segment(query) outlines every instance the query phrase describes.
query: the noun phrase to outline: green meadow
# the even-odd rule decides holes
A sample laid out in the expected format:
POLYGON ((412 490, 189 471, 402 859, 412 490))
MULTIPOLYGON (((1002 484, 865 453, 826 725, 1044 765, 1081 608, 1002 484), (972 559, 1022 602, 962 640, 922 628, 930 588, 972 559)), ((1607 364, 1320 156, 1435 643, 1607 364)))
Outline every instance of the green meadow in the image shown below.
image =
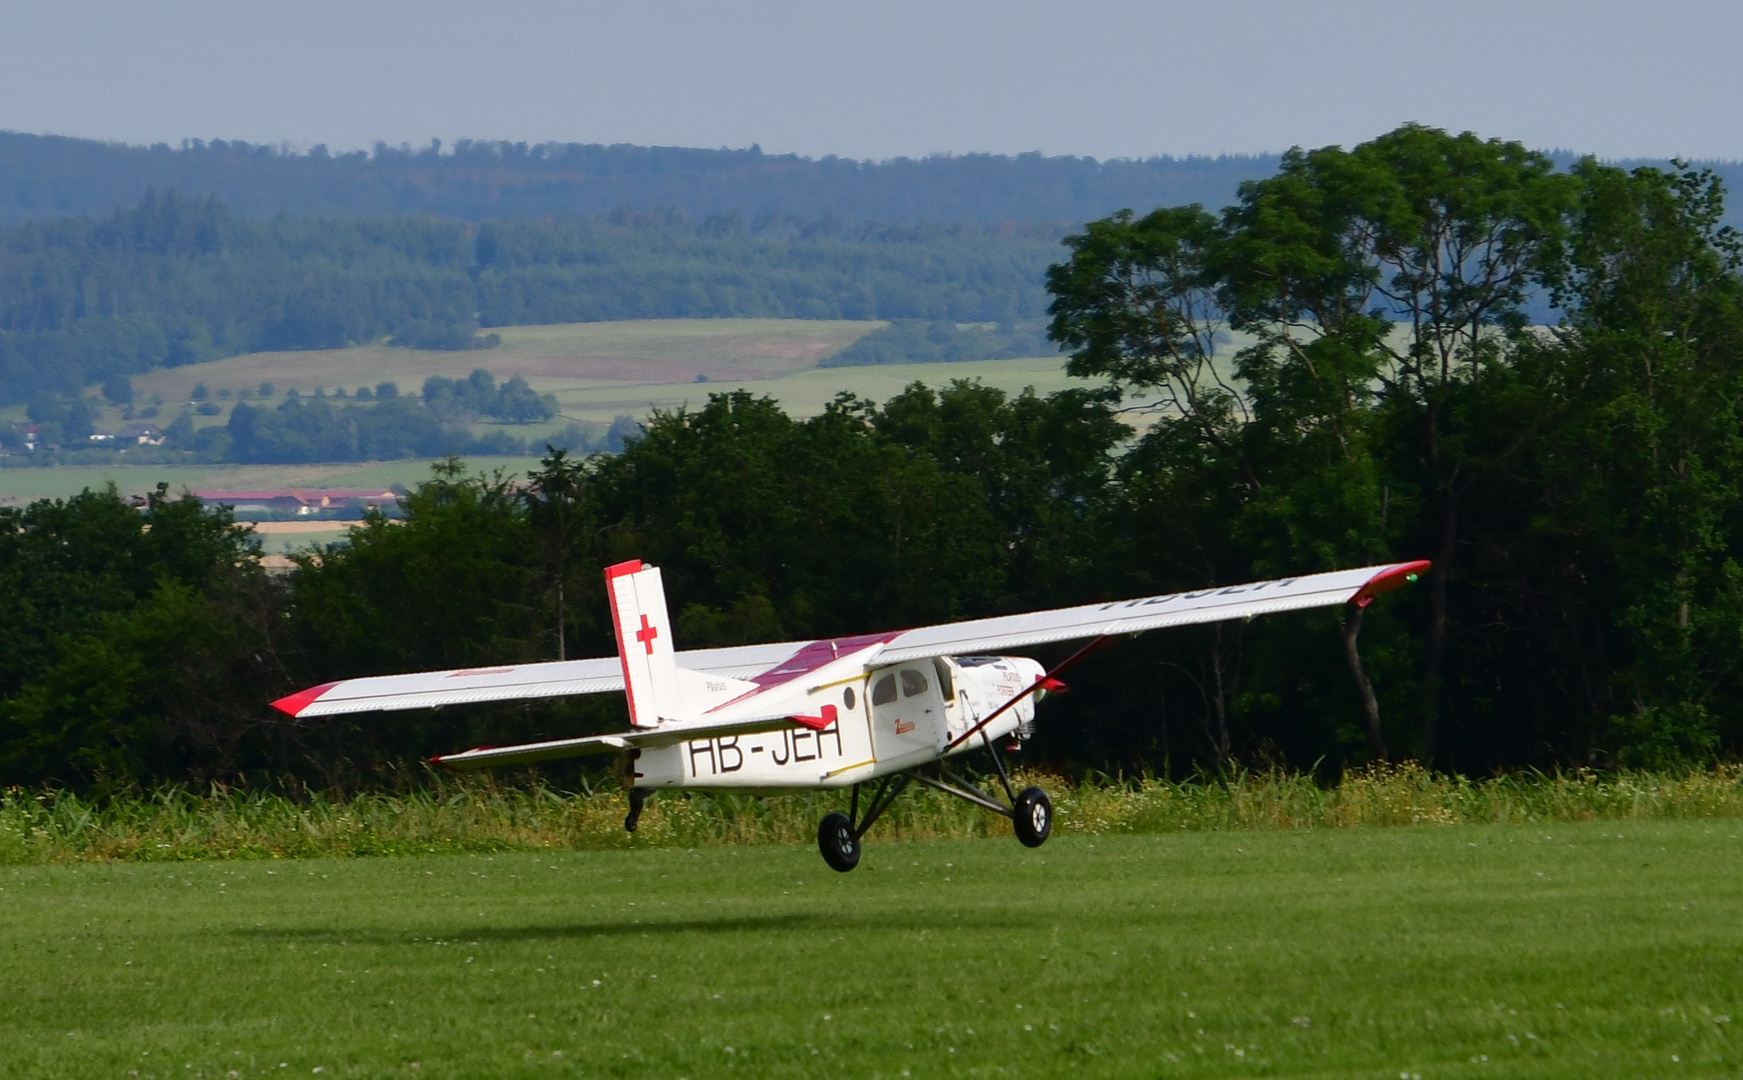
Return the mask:
MULTIPOLYGON (((86 465, 0 469, 0 503, 48 497, 68 497, 88 487, 96 490, 111 482, 125 495, 146 495, 160 482, 169 484, 173 496, 185 488, 234 490, 298 488, 386 489, 395 484, 412 485, 430 477, 430 462, 419 460, 380 462, 297 465, 86 465)), ((523 473, 538 464, 536 458, 483 458, 471 463, 477 467, 523 473)))
POLYGON ((1729 819, 1066 835, 1033 852, 1006 838, 871 843, 858 871, 832 874, 809 845, 532 851, 354 859, 68 863, 0 868, 0 943, 9 989, 0 999, 0 1077, 841 1077, 1734 1077, 1743 1065, 1733 1018, 1743 1016, 1743 828, 1729 819))

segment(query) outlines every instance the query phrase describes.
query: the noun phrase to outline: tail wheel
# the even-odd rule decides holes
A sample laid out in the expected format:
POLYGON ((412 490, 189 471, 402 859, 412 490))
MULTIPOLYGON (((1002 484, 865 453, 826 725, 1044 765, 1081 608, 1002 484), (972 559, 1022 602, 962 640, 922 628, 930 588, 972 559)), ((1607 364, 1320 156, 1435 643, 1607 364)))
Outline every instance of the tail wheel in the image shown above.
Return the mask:
POLYGON ((842 813, 831 813, 823 818, 819 825, 818 840, 820 851, 827 864, 836 871, 845 873, 855 868, 860 858, 861 846, 849 818, 842 813))
POLYGON ((1013 804, 1013 822, 1015 834, 1021 843, 1032 848, 1039 847, 1046 842, 1050 833, 1052 817, 1051 803, 1046 794, 1041 788, 1031 786, 1020 792, 1013 804))

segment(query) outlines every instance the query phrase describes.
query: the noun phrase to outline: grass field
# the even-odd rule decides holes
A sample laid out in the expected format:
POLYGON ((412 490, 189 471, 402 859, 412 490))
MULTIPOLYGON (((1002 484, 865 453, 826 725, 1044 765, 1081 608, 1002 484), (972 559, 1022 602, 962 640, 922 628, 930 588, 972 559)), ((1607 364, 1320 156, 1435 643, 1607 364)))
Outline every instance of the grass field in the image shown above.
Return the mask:
POLYGON ((1042 394, 1086 383, 1066 376, 1061 358, 1045 357, 930 364, 908 364, 802 370, 762 379, 712 380, 706 384, 646 383, 552 386, 566 416, 605 421, 621 414, 643 417, 654 409, 697 408, 706 402, 708 395, 740 388, 776 399, 792 415, 809 416, 822 412, 825 405, 844 390, 881 403, 917 380, 938 388, 955 379, 976 379, 1014 394, 1031 385, 1042 394))
MULTIPOLYGON (((70 466, 0 469, 0 504, 47 497, 67 497, 87 488, 99 489, 113 481, 124 495, 142 495, 151 491, 159 481, 169 483, 173 495, 185 488, 237 490, 303 487, 363 489, 373 487, 387 488, 395 484, 413 485, 430 477, 430 463, 418 459, 387 462, 311 465, 257 466, 204 465, 200 466, 70 466)), ((537 458, 482 458, 471 463, 475 468, 523 473, 537 465, 537 458)))
POLYGON ((0 1077, 490 1076, 1567 1077, 1734 1076, 1743 1064, 1730 1018, 1743 1015, 1743 899, 1737 887, 1743 828, 1732 820, 1058 836, 1038 853, 998 839, 873 844, 853 875, 829 873, 809 845, 174 864, 125 862, 0 868, 0 947, 9 979, 0 1008, 0 1077))

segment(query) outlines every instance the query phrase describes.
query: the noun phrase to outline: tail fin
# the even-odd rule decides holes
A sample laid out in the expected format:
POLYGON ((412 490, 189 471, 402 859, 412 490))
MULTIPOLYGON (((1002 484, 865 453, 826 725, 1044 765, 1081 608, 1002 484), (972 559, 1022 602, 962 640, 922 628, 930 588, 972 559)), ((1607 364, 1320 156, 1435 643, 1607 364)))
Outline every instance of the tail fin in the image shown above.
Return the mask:
POLYGON ((659 569, 636 560, 609 566, 604 572, 624 677, 631 722, 636 727, 656 727, 664 720, 685 717, 685 703, 671 635, 671 628, 659 569))

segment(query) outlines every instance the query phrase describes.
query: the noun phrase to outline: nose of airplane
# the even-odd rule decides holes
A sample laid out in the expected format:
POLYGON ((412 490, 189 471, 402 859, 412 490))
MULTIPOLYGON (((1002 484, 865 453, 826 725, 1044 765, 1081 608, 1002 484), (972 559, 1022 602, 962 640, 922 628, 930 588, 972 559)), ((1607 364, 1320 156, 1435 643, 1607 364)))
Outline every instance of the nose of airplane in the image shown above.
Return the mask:
MULTIPOLYGON (((1038 661, 1026 657, 1015 658, 1022 685, 1026 687, 1044 678, 1046 669, 1038 661)), ((1047 689, 1037 690, 1034 696, 1038 699, 1046 694, 1047 689)))

